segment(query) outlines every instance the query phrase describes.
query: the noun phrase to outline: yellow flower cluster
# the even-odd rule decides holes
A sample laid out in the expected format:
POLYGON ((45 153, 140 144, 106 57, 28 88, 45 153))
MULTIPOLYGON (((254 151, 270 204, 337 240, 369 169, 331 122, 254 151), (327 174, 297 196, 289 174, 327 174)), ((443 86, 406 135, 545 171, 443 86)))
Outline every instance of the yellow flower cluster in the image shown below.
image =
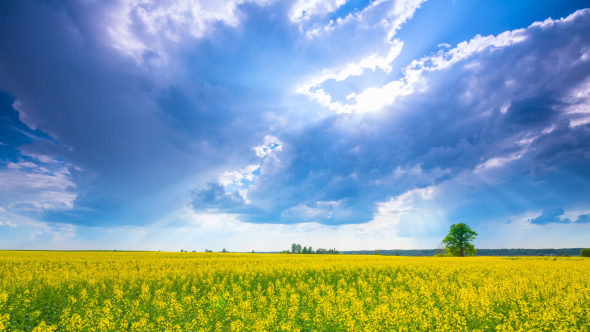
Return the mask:
POLYGON ((485 257, 463 258, 417 258, 376 256, 177 253, 71 252, 0 252, 0 331, 365 331, 590 331, 590 260, 582 258, 513 258, 485 257))

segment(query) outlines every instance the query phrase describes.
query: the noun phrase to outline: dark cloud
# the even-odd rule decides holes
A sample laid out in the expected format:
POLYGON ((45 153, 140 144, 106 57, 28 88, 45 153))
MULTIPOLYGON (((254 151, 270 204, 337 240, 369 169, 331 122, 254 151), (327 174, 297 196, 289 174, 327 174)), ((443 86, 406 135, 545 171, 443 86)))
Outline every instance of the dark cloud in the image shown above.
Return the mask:
POLYGON ((564 210, 561 208, 554 208, 548 209, 543 210, 542 214, 536 218, 531 219, 530 222, 531 224, 546 225, 550 223, 559 223, 564 224, 571 223, 571 220, 568 218, 564 218, 560 217, 564 214, 564 210))
POLYGON ((208 183, 205 189, 198 190, 193 193, 193 197, 192 204, 194 209, 220 209, 229 210, 234 208, 244 206, 244 199, 237 190, 230 194, 226 194, 225 188, 221 185, 213 183, 208 183))
MULTIPOLYGON (((503 48, 489 48, 474 54, 445 70, 429 72, 423 75, 428 88, 395 101, 393 105, 375 113, 339 115, 302 129, 286 131, 279 136, 285 143, 285 148, 276 155, 281 164, 265 164, 259 177, 247 193, 252 205, 269 207, 276 219, 284 211, 308 211, 307 217, 301 213, 298 219, 330 224, 367 222, 377 211, 377 203, 412 189, 438 184, 451 180, 456 182, 467 174, 480 179, 477 184, 453 185, 463 195, 456 211, 449 208, 450 217, 477 220, 520 213, 545 206, 555 199, 564 204, 582 204, 588 189, 588 124, 571 125, 570 121, 579 115, 569 112, 571 96, 590 79, 590 61, 586 60, 590 37, 585 33, 590 27, 590 11, 583 11, 572 19, 547 26, 532 26, 525 32, 526 40, 503 48), (318 203, 338 202, 344 212, 338 218, 318 207, 318 203)), ((250 221, 267 219, 246 218, 250 221)))
MULTIPOLYGON (((186 184, 188 178, 200 184, 207 180, 206 172, 212 167, 221 167, 230 163, 227 156, 242 163, 255 156, 249 148, 257 142, 251 126, 243 126, 242 121, 248 109, 234 107, 237 102, 227 89, 213 86, 201 80, 172 79, 168 82, 159 81, 167 69, 136 64, 132 58, 125 57, 111 45, 99 17, 109 11, 110 5, 95 8, 72 2, 20 2, 8 1, 0 5, 0 49, 0 87, 15 98, 21 121, 51 138, 54 142, 37 140, 19 147, 22 153, 62 158, 70 164, 70 172, 78 193, 72 211, 47 212, 45 219, 91 225, 141 223, 161 217, 179 205, 179 201, 193 188, 186 184)), ((247 114, 255 122, 256 115, 247 114)))
MULTIPOLYGON (((277 21, 266 8, 244 6, 253 19, 245 20, 239 34, 234 28, 215 24, 216 38, 188 39, 183 50, 166 40, 151 40, 137 23, 137 36, 151 46, 136 59, 115 48, 102 19, 119 3, 115 2, 88 4, 69 1, 3 1, 0 6, 0 88, 15 99, 20 118, 38 137, 12 143, 23 156, 12 153, 11 158, 45 156, 66 164, 77 195, 70 210, 46 211, 43 219, 88 225, 147 224, 180 207, 189 195, 194 210, 238 214, 241 221, 272 223, 317 222, 330 225, 362 223, 373 219, 380 203, 413 189, 439 185, 449 199, 447 219, 476 221, 555 205, 583 209, 589 193, 590 125, 572 108, 590 103, 590 97, 579 93, 590 80, 590 11, 584 11, 569 20, 526 29, 526 39, 508 46, 486 48, 445 69, 425 72, 415 92, 376 112, 363 114, 333 114, 291 91, 310 73, 351 61, 347 50, 354 48, 364 50, 351 58, 359 59, 375 51, 366 47, 362 31, 350 36, 350 27, 335 33, 335 48, 322 37, 317 42, 300 39, 296 25, 277 21), (217 183, 220 174, 261 162, 252 149, 267 135, 274 135, 283 142, 282 148, 263 157, 261 171, 243 196, 232 187, 217 183), (168 66, 156 65, 168 58, 168 66)), ((531 223, 565 222, 557 210, 546 210, 531 223)), ((370 37, 371 46, 382 41, 381 34, 370 37)))

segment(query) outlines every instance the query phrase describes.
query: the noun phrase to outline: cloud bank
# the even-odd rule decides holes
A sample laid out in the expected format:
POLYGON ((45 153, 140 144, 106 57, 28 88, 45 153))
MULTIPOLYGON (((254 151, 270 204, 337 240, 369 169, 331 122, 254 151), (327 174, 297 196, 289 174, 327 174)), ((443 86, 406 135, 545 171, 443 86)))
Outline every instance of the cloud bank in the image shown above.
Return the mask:
MULTIPOLYGON (((485 37, 474 32, 471 38, 401 64, 406 44, 400 34, 430 3, 423 1, 223 1, 219 2, 123 0, 104 2, 37 1, 6 1, 0 5, 0 104, 2 131, 0 138, 0 225, 17 231, 20 243, 74 243, 80 247, 128 235, 137 246, 165 229, 172 244, 188 231, 238 239, 240 232, 249 238, 287 239, 291 233, 317 240, 331 239, 333 246, 368 243, 372 237, 385 246, 393 241, 408 246, 424 244, 442 235, 451 223, 466 222, 495 234, 514 229, 523 234, 562 227, 564 234, 587 233, 590 173, 590 10, 584 8, 562 19, 548 19, 485 37)), ((235 240, 249 247, 247 240, 235 240)))

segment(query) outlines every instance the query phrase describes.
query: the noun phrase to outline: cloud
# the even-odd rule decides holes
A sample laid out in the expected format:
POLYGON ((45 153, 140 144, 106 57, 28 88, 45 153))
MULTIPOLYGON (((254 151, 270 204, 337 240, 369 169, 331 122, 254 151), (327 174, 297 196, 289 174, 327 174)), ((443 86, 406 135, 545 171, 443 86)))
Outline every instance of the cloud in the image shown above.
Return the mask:
POLYGON ((332 12, 336 10, 341 6, 347 2, 347 0, 297 0, 293 5, 291 9, 290 17, 291 21, 295 22, 299 22, 303 20, 308 20, 310 17, 318 15, 324 15, 332 12))
POLYGON ((442 194, 424 210, 448 212, 433 219, 443 223, 471 217, 479 220, 522 213, 529 209, 541 209, 553 200, 566 207, 569 201, 578 202, 587 194, 587 190, 575 184, 579 179, 587 179, 589 161, 586 147, 588 127, 584 125, 571 126, 568 100, 585 85, 590 69, 590 61, 580 61, 590 44, 590 39, 581 36, 589 23, 590 11, 584 10, 551 24, 503 33, 497 36, 477 37, 450 50, 415 62, 405 75, 412 78, 411 69, 420 74, 412 91, 392 104, 384 103, 382 111, 362 114, 336 115, 300 129, 288 131, 279 137, 283 143, 282 151, 276 153, 277 163, 262 164, 259 176, 247 191, 249 204, 263 209, 265 215, 253 217, 244 214, 240 220, 267 222, 287 222, 285 215, 298 216, 288 220, 313 221, 328 224, 362 223, 371 220, 378 212, 378 204, 412 189, 435 186, 442 194), (338 208, 345 212, 337 216, 325 207, 330 202, 339 202, 338 208))
POLYGON ((554 208, 552 209, 547 209, 543 210, 542 214, 539 216, 530 220, 530 224, 546 225, 550 223, 560 223, 564 224, 571 223, 571 220, 568 218, 564 218, 560 217, 564 214, 564 210, 561 208, 554 208))
POLYGON ((244 206, 244 199, 237 190, 230 194, 226 194, 223 186, 213 183, 209 183, 205 189, 198 190, 194 192, 192 203, 193 208, 198 209, 215 209, 230 210, 233 208, 244 206))
MULTIPOLYGON (((424 0, 400 0, 398 1, 377 1, 373 2, 361 11, 350 14, 344 18, 338 19, 336 23, 332 21, 322 29, 316 28, 307 32, 308 36, 314 38, 325 32, 332 34, 339 33, 349 33, 350 26, 365 30, 368 25, 375 24, 372 28, 376 30, 372 48, 380 50, 355 61, 349 61, 334 68, 326 68, 298 87, 297 92, 303 94, 316 101, 321 105, 339 113, 349 113, 355 111, 355 107, 340 101, 333 101, 333 97, 325 91, 323 87, 324 83, 331 80, 341 82, 352 76, 362 76, 367 68, 373 71, 379 69, 389 74, 392 69, 391 63, 398 57, 402 50, 403 42, 393 37, 402 25, 413 16, 424 0)), ((356 94, 349 94, 348 99, 355 98, 356 94)), ((356 43, 348 41, 347 44, 353 45, 356 43)))
MULTIPOLYGON (((235 27, 240 23, 240 13, 239 6, 248 3, 263 5, 270 3, 270 0, 239 0, 205 1, 183 0, 171 1, 131 0, 120 0, 109 6, 104 15, 103 22, 106 21, 106 31, 112 42, 112 46, 130 56, 140 63, 146 61, 154 63, 168 62, 168 51, 176 45, 181 44, 183 40, 203 38, 214 30, 216 24, 223 24, 228 26, 235 27)), ((98 5, 94 3, 83 3, 80 9, 86 11, 96 10, 98 5)), ((99 11, 105 11, 101 7, 99 11)))
POLYGON ((313 7, 320 2, 306 2, 311 11, 294 24, 290 18, 291 3, 224 1, 212 4, 196 1, 118 1, 62 3, 16 2, 0 13, 0 88, 13 97, 7 105, 21 119, 28 141, 10 145, 11 155, 2 158, 4 181, 15 181, 1 199, 9 203, 9 191, 23 196, 3 208, 15 215, 26 216, 48 224, 68 224, 75 228, 105 228, 140 232, 177 212, 211 222, 228 217, 230 226, 253 233, 262 229, 287 239, 290 231, 340 234, 345 238, 380 236, 384 239, 435 236, 450 223, 462 221, 483 225, 557 205, 568 211, 586 211, 590 175, 588 95, 590 66, 589 11, 486 37, 478 36, 425 57, 421 55, 400 74, 395 63, 404 50, 398 32, 418 11, 423 1, 374 1, 355 11, 337 1, 313 7))
POLYGON ((56 165, 50 170, 44 167, 40 167, 32 162, 21 162, 17 163, 9 163, 5 169, 0 171, 0 206, 2 206, 4 211, 8 210, 12 212, 33 213, 33 216, 39 210, 43 211, 50 210, 68 210, 72 208, 76 194, 74 191, 75 185, 67 168, 63 165, 56 165))

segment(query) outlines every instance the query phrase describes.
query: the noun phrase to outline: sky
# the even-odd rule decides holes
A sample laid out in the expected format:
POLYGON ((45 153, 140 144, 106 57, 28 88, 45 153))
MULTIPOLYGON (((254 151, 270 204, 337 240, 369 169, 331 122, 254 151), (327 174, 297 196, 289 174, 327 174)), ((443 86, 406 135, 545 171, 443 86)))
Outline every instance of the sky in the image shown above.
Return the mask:
POLYGON ((351 0, 9 0, 0 2, 0 249, 204 250, 275 251, 289 249, 293 242, 306 246, 352 250, 436 248, 453 223, 466 223, 478 233, 476 248, 569 248, 590 246, 590 10, 587 1, 351 0))

